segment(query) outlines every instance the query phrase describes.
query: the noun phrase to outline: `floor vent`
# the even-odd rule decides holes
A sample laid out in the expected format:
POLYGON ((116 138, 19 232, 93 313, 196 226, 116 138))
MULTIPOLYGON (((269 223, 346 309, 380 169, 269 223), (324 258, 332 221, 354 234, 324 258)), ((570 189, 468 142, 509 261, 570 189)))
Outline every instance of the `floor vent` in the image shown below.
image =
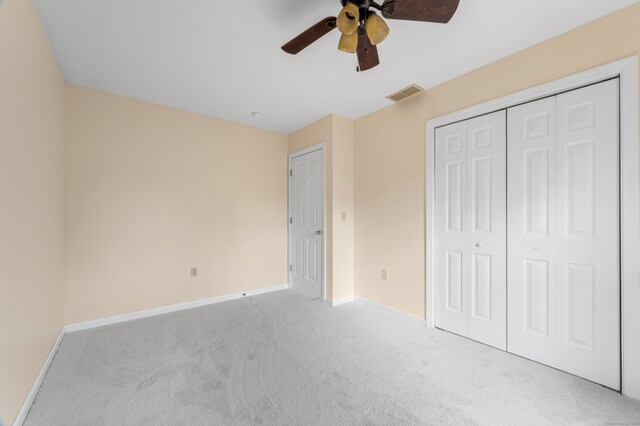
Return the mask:
POLYGON ((386 97, 388 99, 395 102, 398 102, 407 98, 415 95, 424 91, 420 86, 414 84, 407 87, 397 92, 386 97))

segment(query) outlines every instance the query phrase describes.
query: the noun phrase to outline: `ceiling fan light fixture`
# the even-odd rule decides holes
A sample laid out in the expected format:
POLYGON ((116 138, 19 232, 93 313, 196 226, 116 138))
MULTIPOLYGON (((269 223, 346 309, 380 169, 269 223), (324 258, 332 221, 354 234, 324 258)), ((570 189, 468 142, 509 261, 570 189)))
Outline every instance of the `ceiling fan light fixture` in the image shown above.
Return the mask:
POLYGON ((357 49, 358 41, 358 34, 356 30, 351 34, 342 34, 339 42, 338 49, 343 52, 352 54, 356 53, 357 49))
POLYGON ((439 23, 448 23, 455 14, 461 0, 344 0, 339 0, 343 8, 337 16, 329 16, 309 28, 281 47, 284 52, 295 55, 329 33, 337 27, 342 35, 337 49, 346 52, 353 53, 354 47, 358 62, 357 71, 366 71, 380 65, 377 45, 386 39, 390 31, 384 19, 439 23), (380 17, 374 10, 379 11, 380 17), (357 39, 353 40, 354 33, 357 39), (376 2, 382 1, 382 5, 376 2))
POLYGON ((371 13, 367 19, 366 24, 366 29, 367 35, 369 39, 373 45, 377 45, 384 41, 387 37, 390 31, 389 27, 386 23, 380 16, 375 13, 371 13))
POLYGON ((337 17, 337 26, 339 30, 342 34, 349 35, 355 32, 358 26, 359 9, 358 6, 353 3, 347 3, 341 11, 337 17))

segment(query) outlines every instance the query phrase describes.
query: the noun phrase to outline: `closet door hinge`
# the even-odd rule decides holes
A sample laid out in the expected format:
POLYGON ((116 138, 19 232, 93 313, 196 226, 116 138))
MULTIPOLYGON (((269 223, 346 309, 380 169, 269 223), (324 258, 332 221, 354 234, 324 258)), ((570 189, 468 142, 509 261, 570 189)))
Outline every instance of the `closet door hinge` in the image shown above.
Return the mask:
POLYGON ((289 271, 292 272, 293 270, 293 266, 291 265, 289 265, 289 271))
POLYGON ((291 168, 290 171, 290 176, 292 177, 293 176, 292 172, 293 172, 291 168))

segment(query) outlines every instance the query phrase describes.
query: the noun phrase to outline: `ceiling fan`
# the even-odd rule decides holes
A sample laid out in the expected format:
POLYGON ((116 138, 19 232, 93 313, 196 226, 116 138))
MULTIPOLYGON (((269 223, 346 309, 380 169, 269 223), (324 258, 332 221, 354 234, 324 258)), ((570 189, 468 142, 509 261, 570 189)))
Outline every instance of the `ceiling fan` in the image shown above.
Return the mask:
POLYGON ((373 9, 379 11, 384 18, 437 23, 448 23, 457 10, 460 0, 385 0, 381 5, 372 0, 340 0, 343 8, 337 17, 328 17, 322 20, 282 46, 282 50, 294 56, 316 41, 336 28, 342 33, 338 49, 347 53, 357 53, 358 61, 357 71, 366 71, 380 64, 376 46, 387 38, 389 32, 389 28, 386 23, 373 9))

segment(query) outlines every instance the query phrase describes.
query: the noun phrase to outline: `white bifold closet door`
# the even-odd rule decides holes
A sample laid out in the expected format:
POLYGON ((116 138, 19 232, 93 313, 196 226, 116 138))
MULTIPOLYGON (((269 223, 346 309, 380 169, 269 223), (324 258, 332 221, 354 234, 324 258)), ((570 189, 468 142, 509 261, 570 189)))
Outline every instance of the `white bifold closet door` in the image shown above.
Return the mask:
POLYGON ((616 389, 620 390, 620 326, 619 97, 618 79, 508 109, 508 351, 532 359, 616 389))
POLYGON ((437 244, 436 275, 436 326, 501 349, 506 350, 506 111, 502 111, 436 129, 436 240, 437 244))

